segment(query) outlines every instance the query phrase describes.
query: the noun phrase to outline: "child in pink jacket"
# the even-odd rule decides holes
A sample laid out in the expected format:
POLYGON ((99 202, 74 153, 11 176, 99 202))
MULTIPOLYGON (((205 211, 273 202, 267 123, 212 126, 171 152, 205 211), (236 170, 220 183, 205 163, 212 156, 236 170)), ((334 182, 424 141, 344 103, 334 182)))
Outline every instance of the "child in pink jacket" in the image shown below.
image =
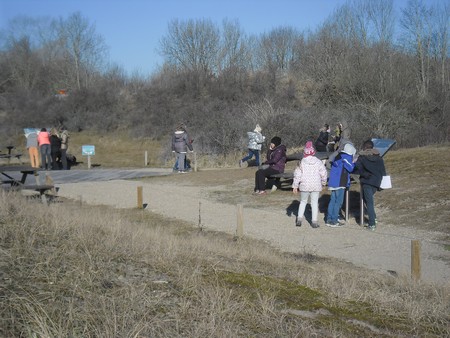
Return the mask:
POLYGON ((303 219, 305 210, 309 196, 311 200, 312 218, 312 222, 311 226, 314 228, 319 228, 318 219, 318 214, 319 210, 318 205, 318 201, 320 193, 327 180, 327 172, 325 166, 322 161, 315 156, 316 152, 313 145, 312 141, 308 141, 305 146, 303 154, 303 158, 298 164, 294 172, 293 189, 293 193, 296 194, 300 191, 300 203, 296 222, 296 226, 301 226, 303 219))

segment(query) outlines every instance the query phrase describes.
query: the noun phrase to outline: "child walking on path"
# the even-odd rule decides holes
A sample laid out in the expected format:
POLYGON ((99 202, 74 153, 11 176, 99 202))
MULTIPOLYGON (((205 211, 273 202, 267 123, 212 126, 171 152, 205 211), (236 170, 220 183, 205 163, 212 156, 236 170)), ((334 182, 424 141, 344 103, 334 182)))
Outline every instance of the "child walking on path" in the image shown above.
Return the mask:
POLYGON ((301 226, 303 219, 305 210, 309 196, 311 201, 312 219, 311 225, 314 229, 319 227, 318 220, 319 207, 318 206, 319 195, 324 185, 326 185, 327 173, 325 166, 322 161, 315 156, 316 152, 311 141, 308 141, 305 146, 303 153, 303 158, 298 164, 294 172, 293 189, 293 193, 296 194, 300 191, 300 204, 298 210, 298 214, 296 222, 296 226, 301 226))
POLYGON ((260 153, 262 146, 262 144, 265 140, 265 138, 261 133, 262 130, 258 123, 253 132, 249 132, 247 133, 248 137, 248 155, 240 160, 239 162, 239 166, 241 167, 243 163, 249 160, 254 156, 255 156, 256 166, 260 166, 260 153))
POLYGON ((364 203, 367 209, 367 213, 369 218, 368 229, 374 231, 376 226, 376 215, 374 205, 374 195, 376 191, 380 190, 380 186, 382 178, 386 173, 384 162, 378 150, 374 148, 374 143, 370 140, 366 140, 363 145, 363 150, 359 152, 358 158, 355 164, 354 173, 360 174, 360 180, 363 196, 364 203))
POLYGON ((339 227, 340 225, 338 218, 343 203, 345 191, 350 185, 350 174, 354 169, 355 165, 353 162, 353 157, 357 151, 351 143, 347 143, 331 163, 330 175, 328 185, 331 192, 331 196, 327 212, 327 218, 326 225, 330 227, 339 227))

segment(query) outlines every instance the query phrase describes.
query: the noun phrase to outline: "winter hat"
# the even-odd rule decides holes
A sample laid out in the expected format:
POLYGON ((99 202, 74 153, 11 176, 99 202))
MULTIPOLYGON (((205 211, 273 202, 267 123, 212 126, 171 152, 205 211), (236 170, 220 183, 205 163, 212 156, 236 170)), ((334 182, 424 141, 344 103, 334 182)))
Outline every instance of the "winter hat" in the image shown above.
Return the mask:
POLYGON ((347 154, 352 155, 352 156, 356 154, 356 150, 354 146, 352 144, 348 143, 347 144, 346 143, 342 152, 346 153, 347 154))
POLYGON ((270 142, 274 144, 276 147, 280 145, 281 143, 281 138, 277 136, 276 136, 272 138, 270 142))
POLYGON ((258 125, 260 124, 257 124, 254 130, 256 132, 260 133, 262 130, 260 126, 258 125))
POLYGON ((310 156, 314 156, 316 153, 316 152, 313 145, 312 141, 307 141, 303 152, 304 157, 310 156))

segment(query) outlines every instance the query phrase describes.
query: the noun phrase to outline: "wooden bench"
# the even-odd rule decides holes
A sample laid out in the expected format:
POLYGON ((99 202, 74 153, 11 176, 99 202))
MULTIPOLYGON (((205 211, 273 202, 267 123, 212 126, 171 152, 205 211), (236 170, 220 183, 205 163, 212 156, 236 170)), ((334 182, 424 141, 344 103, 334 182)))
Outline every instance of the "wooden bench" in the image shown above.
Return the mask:
POLYGON ((293 172, 284 172, 286 173, 281 173, 272 175, 268 177, 270 180, 274 180, 275 182, 275 186, 278 188, 282 188, 280 187, 284 184, 292 185, 293 177, 294 177, 293 172))
MULTIPOLYGON (((48 185, 50 184, 42 185, 34 185, 23 184, 19 185, 15 185, 5 186, 3 188, 4 190, 13 191, 27 191, 38 192, 40 197, 41 197, 42 202, 47 205, 47 196, 52 196, 52 197, 56 196, 56 190, 54 185, 48 185)), ((5 183, 4 181, 1 183, 5 183)))

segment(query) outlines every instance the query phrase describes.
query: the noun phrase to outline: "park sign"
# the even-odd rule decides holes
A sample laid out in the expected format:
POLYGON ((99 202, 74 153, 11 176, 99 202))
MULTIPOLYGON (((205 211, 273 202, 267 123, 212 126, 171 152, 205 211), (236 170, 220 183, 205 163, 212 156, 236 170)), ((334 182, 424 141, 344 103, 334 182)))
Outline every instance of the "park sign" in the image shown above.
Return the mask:
POLYGON ((93 145, 82 145, 82 155, 86 156, 90 156, 95 155, 95 146, 93 145))

